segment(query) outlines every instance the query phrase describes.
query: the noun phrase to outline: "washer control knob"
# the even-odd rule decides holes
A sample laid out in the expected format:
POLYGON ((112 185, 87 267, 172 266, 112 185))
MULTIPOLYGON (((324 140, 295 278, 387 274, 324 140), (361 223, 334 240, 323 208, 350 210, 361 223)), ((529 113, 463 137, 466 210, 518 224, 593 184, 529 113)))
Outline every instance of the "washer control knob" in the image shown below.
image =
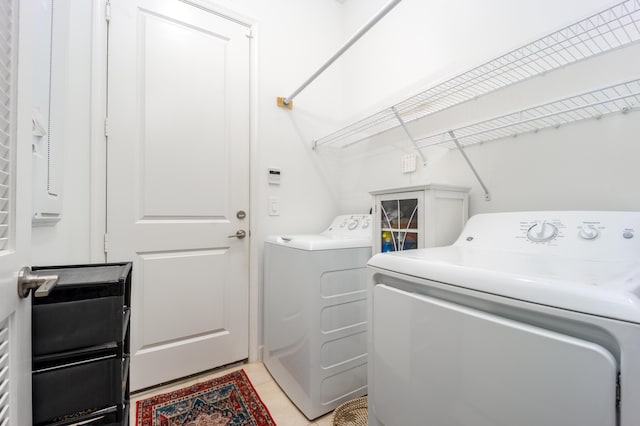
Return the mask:
POLYGON ((558 230, 556 226, 545 221, 541 221, 536 224, 530 227, 527 233, 528 239, 534 242, 546 242, 551 240, 557 236, 558 230))
POLYGON ((357 228, 359 224, 359 222, 356 218, 356 220, 353 220, 350 224, 349 222, 348 228, 349 230, 353 230, 357 228))
POLYGON ((634 237, 634 236, 633 232, 627 231, 626 230, 623 234, 623 238, 628 239, 630 239, 634 237))
POLYGON ((599 231, 594 227, 591 225, 586 225, 585 223, 579 233, 580 237, 587 240, 592 240, 599 236, 599 231))

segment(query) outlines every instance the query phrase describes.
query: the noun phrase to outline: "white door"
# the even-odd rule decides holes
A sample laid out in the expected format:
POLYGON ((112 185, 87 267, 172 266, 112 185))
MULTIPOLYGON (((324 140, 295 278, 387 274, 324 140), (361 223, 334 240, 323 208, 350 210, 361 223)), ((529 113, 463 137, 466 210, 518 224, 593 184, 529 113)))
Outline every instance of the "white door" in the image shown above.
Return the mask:
POLYGON ((30 205, 31 201, 31 93, 30 44, 33 40, 30 32, 33 28, 28 20, 34 16, 31 2, 0 0, 0 92, 0 424, 13 426, 31 424, 31 307, 29 299, 19 299, 17 291, 17 275, 20 268, 29 264, 29 251, 31 223, 30 205), (20 40, 20 52, 18 53, 18 40, 20 40))
POLYGON ((205 9, 177 0, 117 0, 112 2, 109 32, 108 107, 108 201, 107 224, 109 261, 133 260, 131 352, 131 388, 136 390, 243 359, 248 356, 248 286, 249 220, 247 214, 249 207, 249 72, 250 42, 248 28, 205 9), (231 237, 245 231, 247 238, 231 237))

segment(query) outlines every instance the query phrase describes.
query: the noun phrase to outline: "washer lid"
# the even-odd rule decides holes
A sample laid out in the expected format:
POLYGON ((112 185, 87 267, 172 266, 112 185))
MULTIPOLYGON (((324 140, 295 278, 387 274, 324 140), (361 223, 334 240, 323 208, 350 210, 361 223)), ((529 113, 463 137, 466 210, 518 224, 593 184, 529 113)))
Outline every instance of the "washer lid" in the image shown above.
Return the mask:
POLYGON ((336 217, 325 231, 320 234, 312 234, 269 236, 265 241, 266 243, 277 244, 303 250, 328 250, 352 248, 367 247, 371 247, 371 215, 342 215, 336 217))
POLYGON ((353 248, 366 247, 371 247, 371 239, 340 238, 321 234, 304 234, 302 235, 296 235, 270 236, 266 238, 265 243, 286 246, 291 248, 310 251, 323 250, 329 250, 353 248))
POLYGON ((471 248, 455 246, 443 247, 375 255, 369 262, 369 266, 395 272, 413 277, 417 277, 474 290, 554 307, 633 322, 640 323, 640 261, 614 261, 582 260, 566 257, 471 248))

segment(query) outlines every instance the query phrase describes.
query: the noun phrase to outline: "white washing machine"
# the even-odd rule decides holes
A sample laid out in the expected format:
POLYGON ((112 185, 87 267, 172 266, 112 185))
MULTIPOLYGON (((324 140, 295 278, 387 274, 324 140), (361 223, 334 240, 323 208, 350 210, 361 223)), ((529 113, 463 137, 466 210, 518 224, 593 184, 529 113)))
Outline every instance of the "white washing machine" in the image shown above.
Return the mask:
POLYGON ((506 426, 640 426, 640 212, 525 212, 476 215, 470 219, 457 241, 451 246, 377 255, 369 261, 369 425, 506 426))
POLYGON ((366 264, 371 256, 371 215, 345 215, 336 217, 327 230, 318 235, 271 236, 265 241, 264 262, 264 287, 263 362, 277 383, 309 420, 321 416, 347 400, 366 394, 367 372, 367 309, 366 264))

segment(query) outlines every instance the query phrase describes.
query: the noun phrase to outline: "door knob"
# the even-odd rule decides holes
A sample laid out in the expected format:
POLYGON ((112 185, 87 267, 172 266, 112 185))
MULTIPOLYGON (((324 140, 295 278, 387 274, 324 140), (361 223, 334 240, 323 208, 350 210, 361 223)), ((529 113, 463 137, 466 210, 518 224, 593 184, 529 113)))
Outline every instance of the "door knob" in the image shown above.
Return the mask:
POLYGON ((245 231, 241 229, 236 232, 235 235, 231 235, 227 237, 229 238, 233 238, 244 239, 246 236, 246 231, 245 231))
POLYGON ((18 294, 20 298, 24 298, 28 297, 30 290, 35 288, 35 297, 44 297, 49 295, 53 288, 57 285, 59 278, 57 275, 41 275, 33 274, 30 267, 23 267, 18 274, 18 294))

